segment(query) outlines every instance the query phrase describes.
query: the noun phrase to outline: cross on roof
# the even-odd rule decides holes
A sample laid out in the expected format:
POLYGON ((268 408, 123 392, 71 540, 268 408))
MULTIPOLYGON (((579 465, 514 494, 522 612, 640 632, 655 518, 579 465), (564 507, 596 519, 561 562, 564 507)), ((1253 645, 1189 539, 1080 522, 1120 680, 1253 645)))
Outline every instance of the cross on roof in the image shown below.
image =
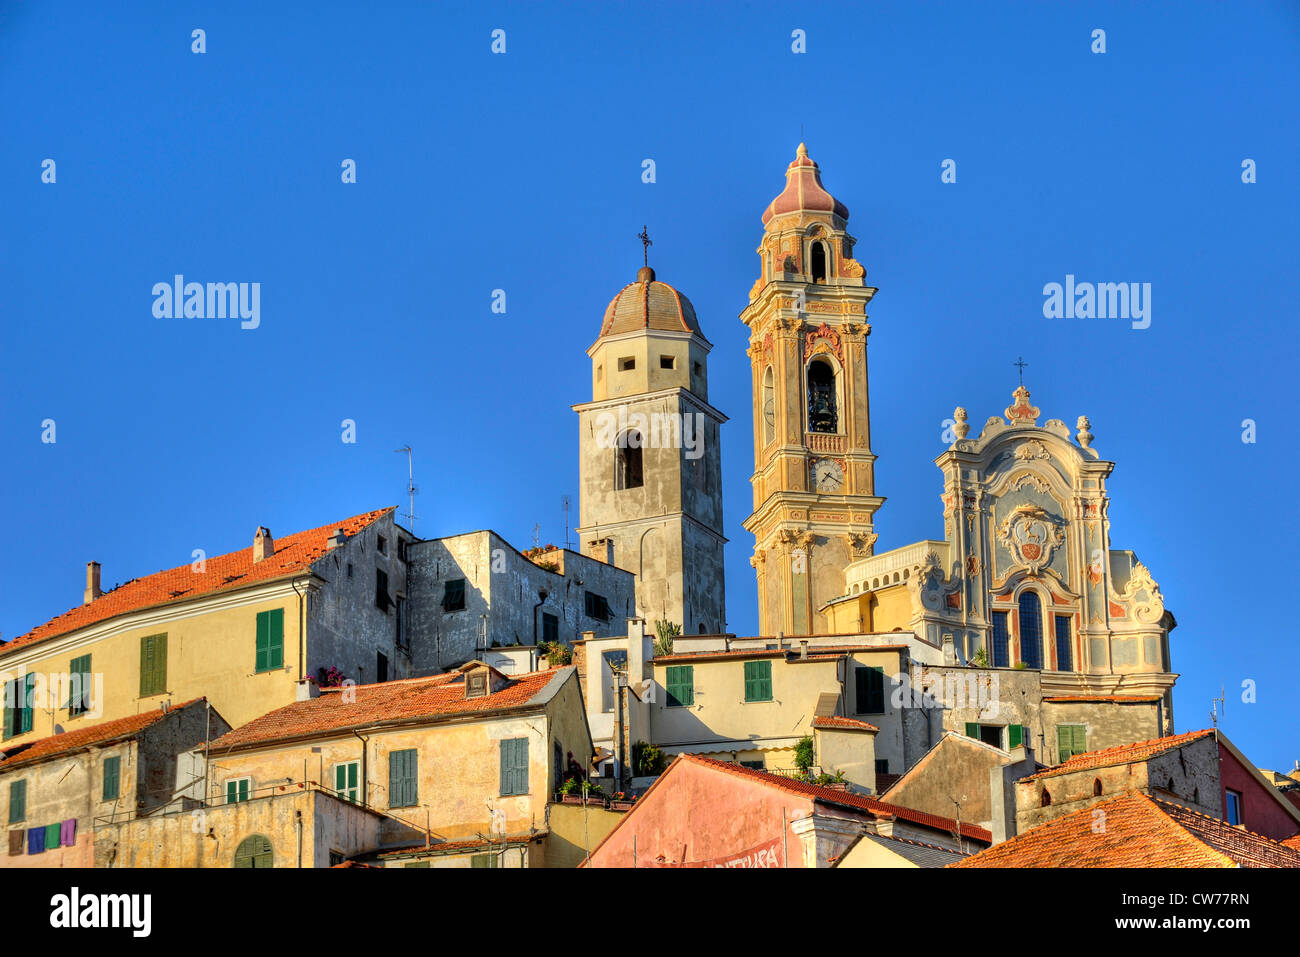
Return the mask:
POLYGON ((1020 385, 1023 386, 1023 368, 1029 364, 1024 361, 1021 355, 1013 365, 1018 367, 1019 371, 1020 385))
POLYGON ((643 257, 644 265, 648 267, 648 247, 653 244, 648 235, 648 228, 643 224, 643 231, 637 236, 643 242, 643 257))

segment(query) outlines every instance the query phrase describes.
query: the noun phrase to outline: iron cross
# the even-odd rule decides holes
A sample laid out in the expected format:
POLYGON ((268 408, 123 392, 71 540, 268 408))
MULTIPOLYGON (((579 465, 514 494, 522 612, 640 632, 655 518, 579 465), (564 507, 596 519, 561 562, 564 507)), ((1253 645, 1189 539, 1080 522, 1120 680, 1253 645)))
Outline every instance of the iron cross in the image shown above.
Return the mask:
POLYGON ((644 265, 648 267, 648 247, 653 244, 648 235, 648 228, 643 224, 643 231, 637 236, 643 242, 643 257, 644 265))
POLYGON ((1012 363, 1019 368, 1020 385, 1023 386, 1023 368, 1028 365, 1021 355, 1016 363, 1012 363))

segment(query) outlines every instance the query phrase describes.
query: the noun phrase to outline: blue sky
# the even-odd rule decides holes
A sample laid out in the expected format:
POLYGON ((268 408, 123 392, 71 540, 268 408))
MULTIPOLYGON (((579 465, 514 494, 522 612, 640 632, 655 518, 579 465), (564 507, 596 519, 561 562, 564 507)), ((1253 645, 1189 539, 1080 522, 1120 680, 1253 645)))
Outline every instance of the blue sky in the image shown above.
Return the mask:
POLYGON ((1227 687, 1225 730, 1259 764, 1288 768, 1300 755, 1294 679, 1300 655, 1283 611, 1297 511, 1284 503, 1295 468, 1295 299, 1300 11, 1284 4, 815 4, 388 5, 380 13, 350 4, 169 4, 17 3, 0 6, 0 431, 0 501, 8 545, 0 554, 0 632, 7 640, 79 602, 86 560, 102 561, 106 585, 249 544, 258 523, 282 534, 404 500, 406 443, 414 446, 422 536, 491 527, 519 546, 564 540, 562 495, 577 495, 577 403, 590 398, 589 347, 607 303, 641 265, 637 231, 649 224, 657 273, 691 297, 711 342, 711 401, 732 418, 723 431, 729 628, 752 634, 757 622, 747 517, 752 453, 746 330, 737 318, 758 271, 759 220, 803 134, 830 190, 849 207, 857 254, 876 287, 869 355, 881 549, 941 535, 940 423, 962 404, 976 426, 1008 405, 1018 354, 1043 418, 1091 417, 1098 452, 1112 461, 1112 542, 1149 564, 1180 624, 1172 636, 1178 729, 1206 726, 1211 698, 1227 687), (154 318, 151 286, 179 272, 193 280, 261 282, 261 324, 154 318), (1151 282, 1153 324, 1043 318, 1043 285, 1071 273, 1081 280, 1151 282), (345 158, 357 161, 357 184, 339 182, 345 158), (940 183, 942 160, 956 160, 957 183, 940 183), (342 419, 356 420, 356 444, 340 441, 342 419), (506 30, 506 54, 489 52, 495 28, 506 30), (489 310, 495 288, 507 292, 506 315, 489 310), (806 30, 807 53, 791 52, 792 30, 806 30), (1243 159, 1256 161, 1258 182, 1241 183, 1243 159), (205 29, 207 53, 191 53, 193 29, 205 29), (40 182, 44 159, 56 160, 56 183, 40 182), (655 159, 657 182, 640 181, 644 158, 655 159), (42 443, 42 420, 55 419, 57 442, 42 443), (1090 52, 1095 28, 1106 30, 1106 53, 1090 52), (1257 422, 1257 442, 1242 443, 1244 418, 1257 422), (1256 704, 1241 702, 1244 680, 1256 681, 1256 704))

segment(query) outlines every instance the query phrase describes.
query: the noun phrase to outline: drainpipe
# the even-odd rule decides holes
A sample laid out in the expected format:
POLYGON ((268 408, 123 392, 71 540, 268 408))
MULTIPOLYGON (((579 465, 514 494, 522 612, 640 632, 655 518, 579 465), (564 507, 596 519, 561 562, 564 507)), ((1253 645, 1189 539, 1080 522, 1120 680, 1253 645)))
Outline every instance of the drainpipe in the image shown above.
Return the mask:
POLYGON ((294 591, 298 595, 299 605, 299 628, 298 643, 299 647, 298 662, 298 674, 297 679, 300 683, 304 676, 305 662, 305 616, 304 597, 302 593, 298 591, 298 584, 296 580, 291 583, 294 591))
POLYGON ((538 640, 537 615, 537 611, 544 603, 549 593, 543 588, 538 591, 539 602, 533 608, 533 644, 535 648, 538 640))
POLYGON ((360 771, 361 805, 365 807, 369 807, 368 781, 368 739, 363 737, 353 729, 353 733, 362 743, 361 764, 360 771))
POLYGON ((299 809, 296 813, 295 827, 296 833, 296 849, 297 867, 301 869, 303 865, 302 855, 303 845, 303 830, 302 813, 299 809))

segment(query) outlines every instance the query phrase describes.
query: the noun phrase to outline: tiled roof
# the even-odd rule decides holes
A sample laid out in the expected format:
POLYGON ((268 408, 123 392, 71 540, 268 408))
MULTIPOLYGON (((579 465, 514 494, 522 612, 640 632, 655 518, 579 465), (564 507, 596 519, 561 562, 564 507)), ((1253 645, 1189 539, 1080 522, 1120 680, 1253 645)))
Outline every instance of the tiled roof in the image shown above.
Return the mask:
POLYGON ((1052 703, 1158 703, 1163 700, 1160 696, 1100 695, 1067 695, 1046 697, 1042 701, 1052 703))
POLYGON ((762 222, 765 226, 773 216, 800 211, 832 212, 845 220, 849 215, 847 208, 827 192, 821 181, 819 166, 808 156, 805 144, 799 143, 795 160, 789 164, 786 174, 787 181, 785 189, 769 205, 762 216, 762 222))
POLYGON ((1290 848, 1300 851, 1300 831, 1298 833, 1288 838, 1284 839, 1281 843, 1290 848))
POLYGON ((172 713, 204 699, 200 698, 171 706, 167 712, 157 708, 129 716, 79 728, 75 730, 39 739, 26 746, 19 745, 11 748, 12 756, 0 761, 0 771, 6 771, 12 768, 50 759, 80 749, 97 745, 102 746, 119 739, 131 737, 172 713))
MULTIPOLYGON (((680 754, 677 760, 692 761, 826 804, 863 811, 877 817, 895 818, 948 833, 956 833, 957 823, 951 819, 883 802, 873 798, 797 780, 697 755, 680 754)), ((992 835, 987 829, 963 823, 960 830, 964 837, 987 844, 992 844, 992 835)))
POLYGON ((220 753, 236 748, 261 745, 279 741, 325 736, 360 727, 425 718, 432 719, 527 707, 562 669, 528 673, 512 678, 496 692, 473 698, 465 698, 464 674, 458 672, 351 687, 322 689, 319 697, 292 703, 245 724, 212 742, 210 750, 220 753))
POLYGON ((1086 769, 1104 767, 1146 760, 1170 750, 1212 734, 1212 729, 1196 731, 1080 754, 1057 766, 1022 779, 1022 781, 1033 780, 1064 774, 1086 769))
POLYGON ((195 572, 189 564, 129 581, 85 605, 80 605, 18 637, 0 646, 0 655, 131 612, 300 573, 327 552, 327 541, 334 530, 341 528, 350 537, 392 511, 391 507, 374 511, 274 540, 274 554, 260 562, 253 562, 253 546, 235 552, 206 558, 203 572, 195 572))
POLYGON ((646 267, 640 271, 637 281, 626 286, 611 300, 605 312, 600 333, 601 337, 645 330, 695 333, 703 338, 694 308, 689 299, 669 284, 655 280, 653 270, 646 267))
POLYGON ((1091 805, 1041 825, 949 867, 1045 868, 1052 867, 1128 868, 1143 867, 1300 867, 1300 853, 1272 840, 1180 806, 1153 799, 1142 793, 1131 793, 1091 805))
POLYGON ((812 727, 822 729, 878 732, 879 728, 864 721, 840 716, 818 716, 813 719, 812 727))

